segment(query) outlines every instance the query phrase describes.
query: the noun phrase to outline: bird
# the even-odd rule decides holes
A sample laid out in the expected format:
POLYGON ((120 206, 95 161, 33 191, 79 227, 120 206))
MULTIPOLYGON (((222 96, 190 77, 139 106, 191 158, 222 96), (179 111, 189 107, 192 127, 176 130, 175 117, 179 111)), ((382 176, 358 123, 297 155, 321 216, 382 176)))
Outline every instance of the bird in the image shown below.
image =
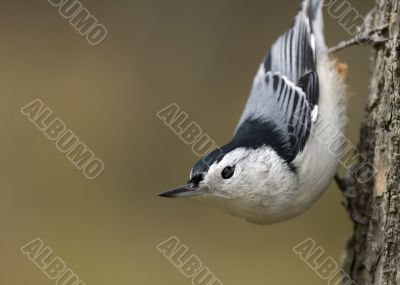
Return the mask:
POLYGON ((333 141, 329 141, 333 129, 338 132, 344 132, 346 125, 346 102, 345 98, 346 86, 336 67, 336 61, 329 53, 325 42, 323 22, 322 0, 300 0, 299 9, 291 27, 275 41, 261 63, 254 79, 248 100, 230 142, 210 152, 193 166, 188 183, 158 195, 167 198, 192 198, 206 203, 251 223, 263 225, 276 223, 296 217, 311 207, 322 195, 335 176, 339 165, 339 158, 330 149, 340 149, 344 142, 344 135, 333 141))

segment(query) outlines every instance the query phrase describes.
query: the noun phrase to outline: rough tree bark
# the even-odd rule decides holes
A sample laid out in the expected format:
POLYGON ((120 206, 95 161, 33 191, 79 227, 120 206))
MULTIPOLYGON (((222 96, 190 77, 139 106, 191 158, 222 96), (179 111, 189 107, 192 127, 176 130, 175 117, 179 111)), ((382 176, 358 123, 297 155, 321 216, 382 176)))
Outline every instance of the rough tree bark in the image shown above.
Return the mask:
POLYGON ((376 0, 376 11, 373 21, 373 25, 378 26, 386 23, 390 23, 389 34, 390 39, 386 44, 375 47, 372 60, 372 70, 371 89, 367 104, 366 113, 361 130, 360 151, 374 165, 377 172, 374 179, 367 184, 358 182, 354 177, 355 197, 353 201, 353 205, 359 214, 369 220, 366 224, 354 224, 354 231, 347 247, 347 255, 344 266, 346 271, 353 279, 356 284, 400 284, 400 89, 400 0, 376 0))

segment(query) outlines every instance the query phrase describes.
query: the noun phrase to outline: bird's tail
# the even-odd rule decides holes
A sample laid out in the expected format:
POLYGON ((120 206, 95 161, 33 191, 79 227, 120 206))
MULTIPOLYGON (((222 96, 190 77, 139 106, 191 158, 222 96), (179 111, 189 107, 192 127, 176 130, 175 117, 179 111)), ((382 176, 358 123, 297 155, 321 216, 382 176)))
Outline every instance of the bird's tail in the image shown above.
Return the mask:
POLYGON ((324 0, 300 0, 300 9, 307 15, 310 20, 311 29, 315 37, 317 55, 322 53, 326 51, 326 46, 324 34, 323 30, 324 30, 323 8, 324 0))
POLYGON ((291 81, 296 82, 305 74, 311 70, 315 70, 318 58, 325 53, 326 49, 323 33, 322 4, 321 0, 302 0, 300 3, 300 9, 296 16, 292 27, 277 40, 272 46, 270 53, 265 59, 264 64, 266 72, 278 72, 285 76, 291 81))

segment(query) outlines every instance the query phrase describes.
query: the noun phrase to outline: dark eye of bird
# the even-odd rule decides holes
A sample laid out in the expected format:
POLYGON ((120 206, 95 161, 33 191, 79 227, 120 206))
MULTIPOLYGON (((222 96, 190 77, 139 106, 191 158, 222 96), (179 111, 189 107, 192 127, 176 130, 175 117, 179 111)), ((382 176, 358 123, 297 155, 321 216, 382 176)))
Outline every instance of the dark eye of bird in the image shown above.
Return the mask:
POLYGON ((221 174, 222 178, 225 179, 230 179, 234 174, 235 168, 230 166, 228 166, 224 168, 221 174))

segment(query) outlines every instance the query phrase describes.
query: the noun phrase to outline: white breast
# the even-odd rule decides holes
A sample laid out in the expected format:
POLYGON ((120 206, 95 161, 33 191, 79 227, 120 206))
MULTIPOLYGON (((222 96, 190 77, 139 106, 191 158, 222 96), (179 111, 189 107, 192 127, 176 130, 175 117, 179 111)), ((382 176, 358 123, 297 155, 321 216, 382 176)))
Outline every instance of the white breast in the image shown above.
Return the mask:
POLYGON ((319 113, 317 121, 313 128, 310 137, 303 154, 296 158, 294 162, 299 168, 299 172, 300 182, 297 194, 291 203, 288 213, 289 216, 295 216, 309 208, 322 194, 334 177, 337 170, 340 157, 340 151, 345 139, 344 134, 346 122, 345 89, 345 84, 339 76, 336 70, 335 62, 329 59, 328 56, 324 56, 319 59, 317 68, 319 76, 320 88, 319 109, 319 113))

